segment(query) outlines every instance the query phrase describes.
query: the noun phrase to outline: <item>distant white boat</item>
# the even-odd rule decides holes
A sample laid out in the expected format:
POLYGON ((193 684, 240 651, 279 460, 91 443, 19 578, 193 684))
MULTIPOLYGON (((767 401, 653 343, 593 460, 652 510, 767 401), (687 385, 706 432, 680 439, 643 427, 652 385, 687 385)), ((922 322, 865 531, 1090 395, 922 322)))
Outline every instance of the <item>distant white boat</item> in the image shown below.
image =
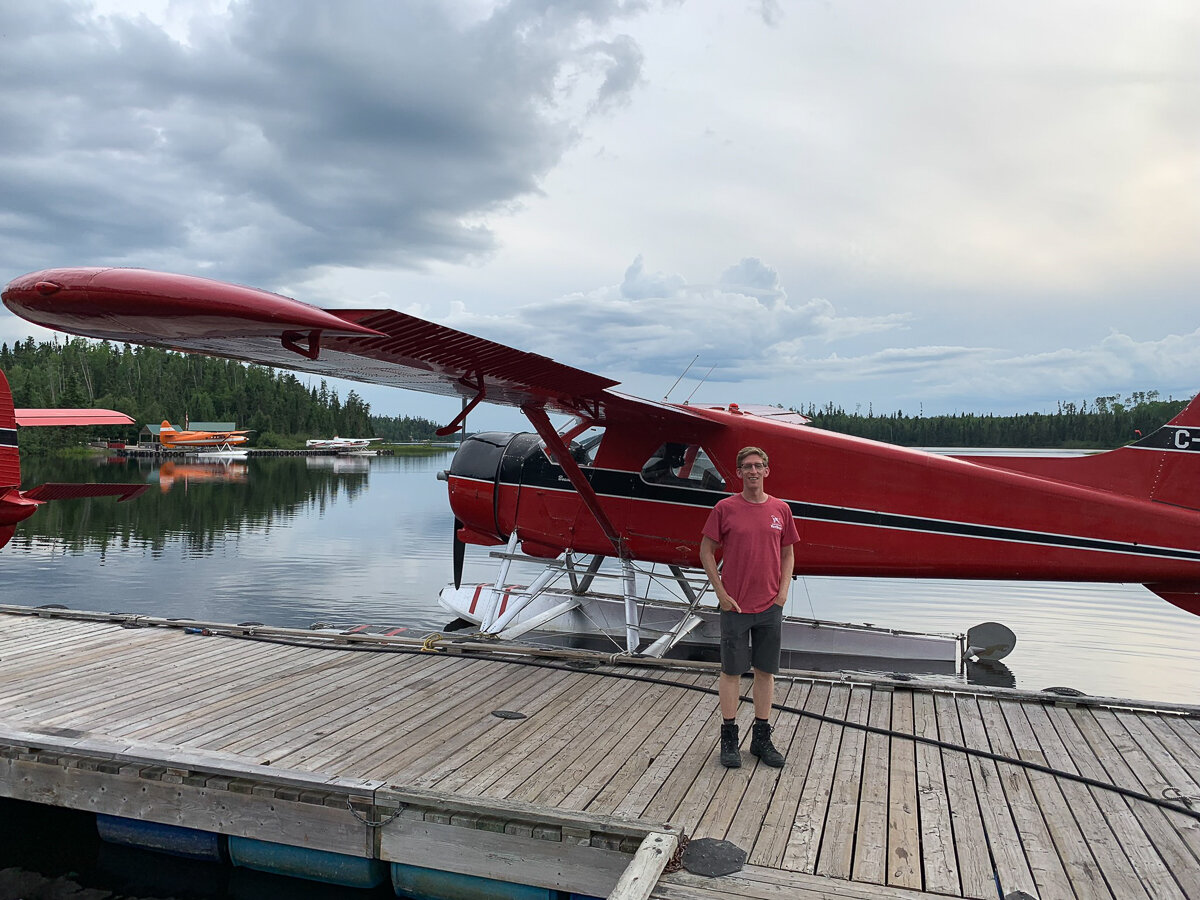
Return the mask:
POLYGON ((306 441, 306 448, 311 449, 338 450, 343 451, 365 450, 369 448, 371 443, 382 440, 381 438, 345 438, 336 436, 331 439, 310 439, 306 441))

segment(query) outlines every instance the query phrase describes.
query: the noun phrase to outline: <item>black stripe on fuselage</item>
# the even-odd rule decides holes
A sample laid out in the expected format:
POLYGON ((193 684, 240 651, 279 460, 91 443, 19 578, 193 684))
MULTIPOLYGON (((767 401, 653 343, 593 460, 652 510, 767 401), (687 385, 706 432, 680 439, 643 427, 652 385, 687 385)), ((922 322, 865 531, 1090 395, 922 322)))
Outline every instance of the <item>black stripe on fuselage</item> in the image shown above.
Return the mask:
MULTIPOLYGON (((785 501, 797 519, 957 537, 1037 545, 1052 547, 1200 562, 1200 550, 1165 547, 1014 528, 793 501, 785 501)), ((711 508, 728 493, 702 489, 648 484, 638 474, 617 470, 583 468, 599 498, 631 499, 704 508, 711 508)), ((559 469, 551 469, 549 476, 520 485, 576 493, 559 469)), ((487 479, 481 484, 492 485, 487 479)))
POLYGON ((17 430, 14 428, 0 428, 0 447, 13 448, 17 448, 17 430))
POLYGON ((1167 425, 1161 427, 1154 432, 1130 446, 1134 449, 1148 449, 1162 452, 1189 453, 1195 453, 1200 452, 1200 427, 1174 426, 1167 425))

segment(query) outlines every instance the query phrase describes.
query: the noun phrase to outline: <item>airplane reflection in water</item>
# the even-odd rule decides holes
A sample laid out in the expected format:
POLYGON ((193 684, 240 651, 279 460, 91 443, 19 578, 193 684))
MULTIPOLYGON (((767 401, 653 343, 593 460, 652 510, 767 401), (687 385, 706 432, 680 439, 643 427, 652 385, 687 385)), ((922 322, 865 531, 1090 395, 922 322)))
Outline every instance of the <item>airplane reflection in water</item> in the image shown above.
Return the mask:
POLYGON ((178 485, 186 489, 189 485, 199 483, 233 483, 246 481, 248 473, 247 463, 230 460, 205 463, 180 462, 169 460, 150 472, 148 480, 159 484, 161 490, 164 494, 178 485))
POLYGON ((322 469, 331 471, 335 473, 360 473, 369 471, 371 463, 369 457, 358 455, 346 455, 341 454, 333 456, 315 456, 305 457, 306 467, 310 469, 322 469))

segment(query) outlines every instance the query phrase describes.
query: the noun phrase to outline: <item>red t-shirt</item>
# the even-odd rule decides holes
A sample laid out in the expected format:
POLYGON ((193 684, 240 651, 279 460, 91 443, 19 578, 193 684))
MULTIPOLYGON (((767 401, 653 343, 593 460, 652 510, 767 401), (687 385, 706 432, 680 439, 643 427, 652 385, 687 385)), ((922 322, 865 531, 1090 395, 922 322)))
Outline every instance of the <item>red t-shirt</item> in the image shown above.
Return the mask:
POLYGON ((800 540, 790 509, 784 501, 768 496, 763 503, 752 503, 738 493, 720 500, 710 514, 701 533, 722 545, 721 579, 726 590, 736 601, 743 612, 754 613, 767 610, 778 595, 781 585, 781 550, 800 540))

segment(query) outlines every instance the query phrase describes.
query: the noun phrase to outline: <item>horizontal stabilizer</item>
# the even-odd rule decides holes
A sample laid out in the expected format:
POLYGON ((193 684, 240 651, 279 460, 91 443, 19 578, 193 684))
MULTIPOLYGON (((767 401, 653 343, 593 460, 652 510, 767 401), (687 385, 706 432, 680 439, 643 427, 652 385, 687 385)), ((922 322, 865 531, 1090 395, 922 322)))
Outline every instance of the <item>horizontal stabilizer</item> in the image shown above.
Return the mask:
POLYGON ((24 492, 25 497, 42 502, 67 499, 114 496, 121 502, 135 498, 148 489, 149 485, 144 483, 45 483, 24 492))
POLYGON ((60 426, 132 425, 135 421, 130 417, 115 410, 103 409, 15 409, 16 424, 23 427, 60 426))

